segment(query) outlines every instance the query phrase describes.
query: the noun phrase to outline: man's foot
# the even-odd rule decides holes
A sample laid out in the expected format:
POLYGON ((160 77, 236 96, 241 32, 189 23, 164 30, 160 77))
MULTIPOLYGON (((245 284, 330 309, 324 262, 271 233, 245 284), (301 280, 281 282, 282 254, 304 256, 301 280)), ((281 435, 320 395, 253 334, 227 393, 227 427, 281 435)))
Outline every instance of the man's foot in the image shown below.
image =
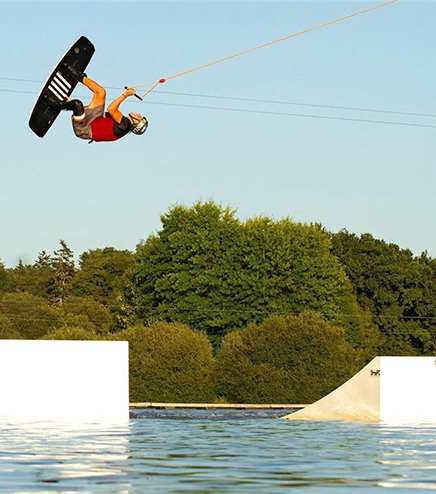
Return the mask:
POLYGON ((63 72, 64 72, 75 82, 83 82, 83 78, 86 77, 86 74, 77 70, 76 68, 67 64, 63 64, 63 72))
POLYGON ((68 110, 73 112, 74 117, 78 118, 80 117, 84 117, 85 115, 85 110, 83 104, 80 100, 76 99, 72 100, 68 98, 67 100, 63 102, 62 107, 63 110, 68 110))

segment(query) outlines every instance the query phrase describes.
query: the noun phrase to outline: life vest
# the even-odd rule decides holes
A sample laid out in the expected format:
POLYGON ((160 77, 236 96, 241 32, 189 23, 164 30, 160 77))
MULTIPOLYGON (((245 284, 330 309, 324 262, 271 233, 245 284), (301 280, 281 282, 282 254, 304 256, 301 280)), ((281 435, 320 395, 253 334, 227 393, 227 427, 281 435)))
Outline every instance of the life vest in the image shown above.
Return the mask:
POLYGON ((97 142, 108 141, 113 141, 118 140, 121 136, 115 135, 114 131, 114 127, 116 122, 109 116, 103 116, 95 119, 91 124, 92 136, 92 140, 97 142))

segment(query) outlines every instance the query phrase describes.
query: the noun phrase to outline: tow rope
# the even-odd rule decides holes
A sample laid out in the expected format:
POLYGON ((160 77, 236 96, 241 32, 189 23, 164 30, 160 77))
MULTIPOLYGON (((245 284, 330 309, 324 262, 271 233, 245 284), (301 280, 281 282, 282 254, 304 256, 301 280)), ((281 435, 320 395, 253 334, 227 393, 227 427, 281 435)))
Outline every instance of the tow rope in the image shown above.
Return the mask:
POLYGON ((159 85, 171 80, 182 77, 193 72, 201 70, 217 64, 261 49, 287 40, 299 36, 318 30, 323 28, 361 15, 387 6, 399 1, 397 0, 390 0, 381 4, 347 15, 341 17, 288 35, 259 45, 254 47, 243 50, 236 53, 198 66, 170 76, 158 80, 151 83, 138 84, 130 87, 134 89, 146 86, 152 86, 142 96, 136 95, 135 96, 142 100, 144 98, 149 94, 159 85))

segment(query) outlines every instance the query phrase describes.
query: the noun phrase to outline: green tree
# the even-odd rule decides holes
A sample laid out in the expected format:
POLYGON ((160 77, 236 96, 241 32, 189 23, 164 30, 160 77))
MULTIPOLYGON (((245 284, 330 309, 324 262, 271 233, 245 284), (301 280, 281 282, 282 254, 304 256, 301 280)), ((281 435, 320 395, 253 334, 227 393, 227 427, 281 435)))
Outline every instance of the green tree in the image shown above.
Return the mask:
POLYGON ((246 316, 242 313, 231 315, 222 299, 222 290, 229 291, 230 285, 219 289, 227 271, 234 269, 233 254, 235 250, 234 244, 241 235, 241 225, 229 208, 224 209, 211 203, 197 205, 190 209, 179 206, 172 208, 169 213, 161 217, 163 227, 157 236, 152 236, 146 241, 137 246, 136 262, 129 273, 125 295, 120 307, 120 319, 131 324, 138 319, 147 323, 159 319, 170 321, 181 321, 198 329, 207 330, 210 336, 237 323, 238 318, 244 321, 246 316))
POLYGON ((374 323, 372 315, 368 309, 364 309, 359 305, 351 283, 347 278, 344 290, 339 313, 336 317, 330 318, 330 322, 342 327, 345 331, 344 335, 347 342, 351 344, 356 351, 356 357, 360 367, 367 363, 380 353, 380 348, 384 343, 385 339, 374 323))
POLYGON ((25 292, 34 294, 35 288, 35 270, 33 266, 28 264, 24 264, 20 258, 15 268, 11 268, 9 271, 8 281, 7 292, 25 292))
POLYGON ((211 379, 214 361, 212 353, 212 347, 206 335, 193 330, 183 324, 158 322, 148 327, 140 326, 131 327, 117 334, 115 338, 119 340, 127 340, 129 344, 130 376, 130 392, 131 400, 137 402, 209 402, 214 400, 211 379))
POLYGON ((103 335, 108 333, 111 325, 111 317, 107 308, 92 297, 80 297, 70 296, 65 299, 62 305, 63 321, 63 326, 72 327, 81 327, 96 334, 103 335))
POLYGON ((4 265, 0 259, 0 295, 8 290, 8 272, 4 265))
POLYGON ((20 339, 39 339, 47 333, 60 326, 62 322, 62 313, 57 309, 49 306, 48 302, 40 297, 25 293, 5 293, 0 300, 0 314, 6 317, 11 324, 13 330, 20 335, 20 339))
POLYGON ((5 292, 24 292, 50 299, 53 282, 53 271, 50 264, 45 263, 44 256, 47 256, 43 250, 39 255, 38 259, 33 265, 29 264, 25 264, 20 260, 15 268, 10 269, 8 273, 8 283, 5 292))
POLYGON ((353 285, 360 306, 372 314, 374 322, 381 332, 384 342, 380 350, 380 354, 410 355, 431 354, 435 351, 436 323, 436 261, 424 254, 416 259, 409 249, 401 249, 395 244, 376 239, 371 234, 364 234, 359 237, 344 230, 332 236, 333 252, 339 259, 353 285))
POLYGON ((37 290, 33 292, 35 295, 39 295, 49 299, 53 299, 54 284, 54 280, 55 274, 53 264, 53 259, 46 251, 42 250, 38 255, 38 257, 34 265, 37 290))
POLYGON ((277 221, 267 218, 255 218, 243 223, 236 219, 233 210, 208 202, 195 204, 192 208, 176 206, 162 217, 162 230, 137 247, 137 260, 129 272, 122 313, 128 322, 138 318, 145 322, 156 319, 184 322, 197 329, 205 330, 215 345, 230 330, 243 327, 251 321, 260 322, 271 313, 293 313, 313 309, 337 318, 344 305, 343 299, 347 288, 347 278, 336 257, 332 255, 329 237, 318 225, 306 225, 286 219, 277 221))
POLYGON ((60 306, 69 294, 74 274, 75 274, 75 266, 73 258, 73 253, 64 240, 60 239, 60 249, 54 252, 52 264, 54 271, 53 293, 55 302, 60 306))
POLYGON ((134 262, 134 254, 127 250, 117 250, 111 247, 92 250, 83 253, 80 257, 80 267, 73 279, 72 293, 79 296, 91 296, 100 303, 108 307, 111 312, 117 312, 119 298, 122 292, 124 275, 127 270, 134 262))
POLYGON ((40 268, 44 268, 51 269, 53 261, 50 255, 44 250, 42 250, 38 255, 38 257, 35 263, 35 267, 40 268))
POLYGON ((345 340, 343 329, 332 325, 316 312, 306 312, 296 316, 272 316, 259 325, 251 324, 246 328, 227 335, 217 358, 216 365, 215 379, 218 392, 232 402, 251 403, 310 403, 320 398, 347 380, 357 369, 354 349, 345 340))

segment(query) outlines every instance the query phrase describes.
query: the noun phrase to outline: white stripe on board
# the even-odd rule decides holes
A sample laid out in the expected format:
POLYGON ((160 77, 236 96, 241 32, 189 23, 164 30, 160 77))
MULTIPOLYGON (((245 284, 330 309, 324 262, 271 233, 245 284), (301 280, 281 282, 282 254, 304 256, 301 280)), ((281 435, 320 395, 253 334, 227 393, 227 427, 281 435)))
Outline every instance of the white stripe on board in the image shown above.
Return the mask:
POLYGON ((59 95, 55 89, 51 86, 50 85, 48 89, 61 101, 65 100, 64 99, 63 97, 59 95))
POLYGON ((65 79, 59 71, 56 73, 56 77, 57 75, 64 83, 68 88, 71 88, 71 84, 65 79))
POLYGON ((67 91, 65 91, 63 87, 59 85, 56 81, 53 80, 50 84, 50 85, 58 91, 63 97, 67 97, 67 91))
POLYGON ((57 83, 59 86, 60 87, 67 93, 69 89, 62 81, 59 77, 55 76, 53 79, 53 81, 57 83))
POLYGON ((60 90, 53 82, 48 86, 51 88, 58 94, 59 94, 62 99, 65 99, 66 97, 63 90, 60 90))

